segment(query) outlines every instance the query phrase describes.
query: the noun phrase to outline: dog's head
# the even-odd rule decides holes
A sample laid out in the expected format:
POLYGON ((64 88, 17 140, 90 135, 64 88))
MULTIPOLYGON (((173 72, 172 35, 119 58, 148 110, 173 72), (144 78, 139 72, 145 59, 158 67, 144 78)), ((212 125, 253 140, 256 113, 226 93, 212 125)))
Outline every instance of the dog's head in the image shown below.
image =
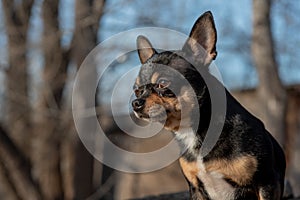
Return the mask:
POLYGON ((198 18, 194 25, 188 38, 181 50, 175 51, 166 51, 159 53, 154 49, 148 39, 142 35, 137 38, 137 45, 139 57, 142 64, 140 71, 133 88, 135 93, 136 99, 132 101, 132 105, 135 115, 139 118, 152 121, 165 122, 164 127, 169 130, 174 131, 178 130, 181 120, 188 118, 198 101, 202 96, 206 85, 201 75, 196 69, 201 68, 205 73, 208 72, 208 67, 211 62, 217 56, 216 47, 217 36, 213 18, 211 12, 206 12, 198 18))

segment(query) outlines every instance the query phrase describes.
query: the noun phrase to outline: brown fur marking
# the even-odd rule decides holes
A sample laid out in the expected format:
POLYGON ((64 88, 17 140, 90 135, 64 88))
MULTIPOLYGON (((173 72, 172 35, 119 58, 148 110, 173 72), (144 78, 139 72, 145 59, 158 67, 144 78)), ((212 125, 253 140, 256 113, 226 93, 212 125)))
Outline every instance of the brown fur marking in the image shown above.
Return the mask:
POLYGON ((150 108, 155 104, 157 104, 162 105, 165 109, 170 111, 171 112, 167 113, 167 119, 164 127, 168 130, 173 131, 177 131, 179 127, 181 118, 181 114, 180 110, 175 110, 178 106, 177 107, 178 102, 177 98, 165 98, 161 97, 154 93, 152 93, 146 100, 144 109, 146 113, 149 113, 150 108))
POLYGON ((167 115, 169 116, 168 117, 166 121, 164 126, 165 128, 166 129, 170 131, 178 131, 180 124, 181 119, 180 117, 180 113, 171 113, 167 115))
POLYGON ((136 85, 140 85, 140 77, 137 77, 136 80, 136 85))
POLYGON ((259 192, 259 200, 264 200, 266 199, 262 196, 264 196, 262 192, 259 192))
POLYGON ((209 172, 216 171, 222 174, 227 178, 242 186, 248 184, 249 184, 252 179, 253 176, 257 169, 257 161, 255 157, 248 155, 244 156, 243 156, 236 159, 230 160, 221 159, 210 161, 206 163, 205 164, 206 171, 209 172))
POLYGON ((154 73, 151 78, 151 83, 155 84, 157 81, 160 74, 158 72, 154 72, 154 73))
POLYGON ((183 172, 183 173, 187 179, 193 186, 197 188, 199 183, 198 184, 198 180, 197 176, 199 172, 199 168, 198 167, 197 162, 189 162, 184 159, 185 158, 180 158, 179 161, 181 168, 183 172))
POLYGON ((177 131, 180 125, 181 117, 181 110, 177 110, 176 108, 178 108, 178 102, 177 98, 162 98, 163 102, 163 105, 167 110, 172 111, 166 115, 168 115, 167 119, 165 123, 165 128, 168 130, 173 131, 177 131))
POLYGON ((147 113, 148 113, 151 107, 155 104, 163 105, 162 104, 163 102, 162 101, 157 94, 152 93, 149 97, 147 97, 145 104, 145 108, 144 108, 147 113))

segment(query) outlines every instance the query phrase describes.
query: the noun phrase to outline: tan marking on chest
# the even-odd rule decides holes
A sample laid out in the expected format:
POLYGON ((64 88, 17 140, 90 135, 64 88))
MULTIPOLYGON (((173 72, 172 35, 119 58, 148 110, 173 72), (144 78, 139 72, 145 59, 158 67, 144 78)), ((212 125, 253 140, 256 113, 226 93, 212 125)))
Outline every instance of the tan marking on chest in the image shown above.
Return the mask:
POLYGON ((168 114, 168 117, 165 123, 164 128, 170 131, 174 131, 174 132, 178 131, 178 130, 180 126, 181 116, 180 118, 180 113, 172 113, 168 114))
POLYGON ((255 172, 256 172, 258 163, 256 158, 252 156, 248 155, 244 156, 242 156, 233 160, 219 159, 211 161, 205 163, 205 167, 207 172, 217 172, 224 175, 224 178, 227 178, 242 186, 250 183, 252 179, 255 172))
POLYGON ((197 177, 199 172, 199 168, 198 167, 197 162, 189 162, 184 159, 185 158, 180 158, 179 161, 181 168, 183 172, 183 173, 187 179, 193 186, 197 188, 199 183, 198 184, 198 179, 197 177))

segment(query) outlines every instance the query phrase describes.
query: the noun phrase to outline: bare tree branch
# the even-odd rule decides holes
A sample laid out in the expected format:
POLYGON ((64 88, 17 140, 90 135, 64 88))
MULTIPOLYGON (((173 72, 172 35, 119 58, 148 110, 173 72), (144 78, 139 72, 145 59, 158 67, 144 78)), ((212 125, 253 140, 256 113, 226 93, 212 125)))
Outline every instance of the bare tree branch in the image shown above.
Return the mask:
POLYGON ((87 200, 98 200, 100 199, 104 197, 102 196, 105 196, 114 185, 116 180, 115 181, 116 177, 116 173, 115 172, 110 175, 110 176, 103 185, 101 185, 97 191, 86 199, 87 200))
POLYGON ((23 139, 19 136, 26 134, 29 134, 31 116, 30 115, 31 106, 29 102, 28 87, 28 76, 27 67, 28 61, 26 56, 28 28, 29 24, 29 19, 31 15, 31 10, 34 0, 24 0, 19 3, 14 3, 14 1, 6 0, 2 0, 5 17, 5 27, 8 39, 8 67, 6 75, 6 95, 8 99, 7 104, 7 124, 10 124, 9 129, 12 137, 27 155, 28 153, 30 140, 23 139), (22 97, 22 99, 18 99, 18 97, 22 97), (22 104, 18 103, 22 101, 22 104))
POLYGON ((5 166, 3 162, 3 160, 0 154, 0 175, 1 187, 2 191, 0 191, 5 193, 4 196, 5 198, 15 200, 22 200, 22 199, 18 193, 18 192, 14 184, 9 175, 10 173, 5 166))
MULTIPOLYGON (((79 68, 84 59, 97 44, 97 35, 99 27, 99 21, 103 13, 104 6, 105 2, 104 0, 77 0, 75 10, 75 30, 73 39, 71 44, 72 50, 72 57, 74 61, 78 68, 79 68)), ((88 198, 93 192, 93 167, 94 159, 79 140, 77 137, 75 142, 74 140, 75 169, 74 186, 75 196, 80 199, 88 198), (81 173, 83 171, 86 173, 81 173)), ((84 72, 83 71, 85 80, 84 84, 80 86, 83 88, 87 88, 91 81, 96 80, 97 70, 92 62, 90 68, 84 72)), ((83 98, 82 105, 83 107, 86 103, 83 98)), ((79 130, 82 131, 87 131, 85 130, 79 130)))
POLYGON ((67 68, 69 64, 69 50, 64 50, 61 46, 61 36, 59 28, 58 14, 59 8, 59 0, 44 0, 42 6, 42 15, 44 24, 42 46, 44 61, 43 75, 40 89, 38 101, 35 111, 34 131, 35 135, 33 143, 34 152, 32 152, 32 159, 34 164, 34 168, 43 194, 44 199, 62 199, 64 195, 63 183, 61 171, 61 161, 60 148, 62 136, 60 130, 60 120, 61 112, 60 110, 67 77, 67 68), (57 112, 51 112, 54 108, 57 112), (47 116, 43 114, 47 112, 47 116))
POLYGON ((2 0, 2 8, 4 12, 6 33, 8 40, 8 66, 6 72, 6 104, 7 111, 6 116, 6 122, 8 131, 12 139, 11 141, 6 132, 1 128, 0 155, 3 171, 6 177, 8 184, 12 186, 16 197, 26 199, 40 199, 40 195, 31 175, 29 168, 27 159, 30 153, 29 148, 30 144, 31 122, 31 107, 28 92, 28 80, 27 67, 28 61, 26 55, 26 51, 28 46, 27 39, 29 21, 34 0, 26 0, 16 3, 14 1, 6 0, 2 0))
POLYGON ((10 173, 7 175, 9 180, 12 184, 15 187, 13 188, 22 199, 34 200, 34 199, 38 200, 41 199, 40 192, 37 185, 34 181, 31 175, 31 166, 29 161, 23 154, 9 137, 5 130, 0 126, 0 157, 2 161, 1 163, 4 169, 14 173, 10 173))
POLYGON ((102 15, 104 10, 105 0, 93 0, 89 1, 81 0, 76 1, 75 31, 71 46, 73 47, 72 54, 75 62, 79 67, 83 60, 90 51, 94 48, 97 43, 97 35, 99 27, 99 21, 102 15))

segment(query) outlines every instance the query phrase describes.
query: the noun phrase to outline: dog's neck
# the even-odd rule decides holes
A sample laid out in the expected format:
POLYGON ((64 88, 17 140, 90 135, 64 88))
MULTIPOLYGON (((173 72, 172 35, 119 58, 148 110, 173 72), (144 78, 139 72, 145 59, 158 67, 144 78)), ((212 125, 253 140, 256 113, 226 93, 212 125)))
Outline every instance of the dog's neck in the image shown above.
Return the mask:
MULTIPOLYGON (((197 88, 197 86, 195 83, 194 91, 196 92, 198 99, 198 107, 192 110, 190 116, 190 120, 185 120, 190 122, 188 127, 183 127, 175 133, 177 139, 182 146, 182 150, 186 150, 188 148, 186 152, 187 156, 185 157, 193 158, 193 155, 198 155, 209 128, 211 126, 212 114, 212 102, 210 92, 208 87, 197 88)), ((230 94, 218 80, 214 76, 210 76, 205 79, 215 88, 217 88, 216 91, 220 90, 225 90, 224 96, 220 95, 220 98, 225 98, 223 102, 222 99, 218 99, 222 105, 224 102, 226 107, 229 101, 236 106, 229 112, 228 112, 227 108, 224 114, 223 112, 218 110, 216 111, 221 113, 215 113, 214 118, 218 118, 213 121, 215 125, 217 125, 220 117, 220 122, 222 126, 226 126, 226 119, 227 119, 241 112, 240 106, 234 99, 230 94), (225 119, 222 117, 225 113, 225 119)), ((241 110, 244 112, 244 109, 241 110)))
POLYGON ((180 126, 179 131, 178 129, 175 133, 174 131, 175 136, 181 147, 181 151, 186 153, 184 154, 191 159, 193 159, 194 155, 198 155, 199 152, 209 126, 211 115, 211 102, 207 88, 205 88, 205 90, 201 96, 198 100, 198 103, 199 107, 191 112, 191 114, 188 119, 184 119, 182 120, 187 122, 186 123, 182 122, 183 126, 180 126), (199 113, 198 115, 195 113, 199 113))
POLYGON ((199 122, 195 121, 194 122, 194 123, 198 123, 197 134, 200 138, 199 139, 203 140, 205 136, 209 126, 211 117, 211 101, 209 93, 207 87, 205 87, 204 92, 204 93, 200 99, 198 99, 199 107, 200 118, 199 122))

